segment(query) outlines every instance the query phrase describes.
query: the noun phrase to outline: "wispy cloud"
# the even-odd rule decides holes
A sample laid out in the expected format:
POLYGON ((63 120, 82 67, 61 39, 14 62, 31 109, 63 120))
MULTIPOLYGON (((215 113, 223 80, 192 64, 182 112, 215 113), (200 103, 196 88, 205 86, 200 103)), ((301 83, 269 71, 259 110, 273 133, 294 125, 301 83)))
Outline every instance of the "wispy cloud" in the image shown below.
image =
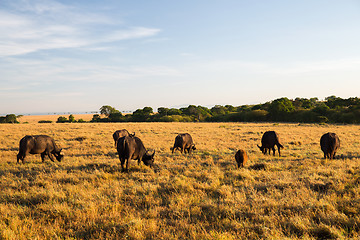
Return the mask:
POLYGON ((5 2, 6 7, 0 10, 0 56, 8 56, 25 54, 42 50, 66 48, 83 47, 104 43, 119 41, 129 39, 145 38, 157 35, 161 29, 132 26, 126 26, 119 20, 111 19, 107 16, 88 12, 84 12, 71 6, 67 6, 54 1, 20 1, 5 2))

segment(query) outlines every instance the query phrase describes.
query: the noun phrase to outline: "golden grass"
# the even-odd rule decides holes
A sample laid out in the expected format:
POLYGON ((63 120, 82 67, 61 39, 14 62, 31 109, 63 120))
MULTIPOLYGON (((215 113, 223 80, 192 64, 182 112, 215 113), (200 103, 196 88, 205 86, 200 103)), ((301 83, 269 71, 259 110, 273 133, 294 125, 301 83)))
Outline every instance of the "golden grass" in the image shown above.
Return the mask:
MULTIPOLYGON (((64 114, 60 115, 25 115, 17 119, 21 123, 37 123, 42 120, 47 120, 52 121, 55 123, 60 116, 62 116, 68 118, 70 114, 64 114)), ((76 120, 82 119, 86 121, 90 121, 92 119, 93 115, 94 114, 73 114, 76 120)))
POLYGON ((0 124, 0 239, 260 239, 343 239, 356 238, 360 233, 360 180, 359 153, 360 125, 345 125, 226 123, 110 123, 43 124, 32 123, 28 124, 0 124), (131 161, 129 173, 122 173, 112 137, 113 131, 124 128, 136 133, 143 141, 145 147, 156 150, 154 170, 142 165, 138 166, 136 161, 131 161), (53 137, 59 145, 65 149, 66 157, 62 163, 48 161, 42 163, 39 155, 28 156, 24 165, 15 163, 19 140, 26 134, 46 134, 53 137), (277 130, 284 148, 281 156, 264 156, 257 147, 264 131, 277 130), (335 160, 324 160, 319 144, 321 135, 329 131, 336 132, 340 137, 341 147, 335 160), (182 155, 177 152, 172 155, 170 149, 177 133, 190 132, 198 149, 192 155, 182 155), (237 149, 245 149, 250 157, 244 169, 237 169, 234 155, 237 149), (84 141, 78 141, 77 137, 84 137, 84 141))

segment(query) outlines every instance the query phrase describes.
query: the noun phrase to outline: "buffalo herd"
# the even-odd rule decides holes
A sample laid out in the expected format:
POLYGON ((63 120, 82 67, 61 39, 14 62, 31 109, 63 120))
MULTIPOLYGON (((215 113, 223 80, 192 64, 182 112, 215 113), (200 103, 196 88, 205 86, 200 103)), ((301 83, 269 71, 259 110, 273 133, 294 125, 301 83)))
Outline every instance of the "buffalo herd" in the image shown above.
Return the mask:
MULTIPOLYGON (((151 151, 147 150, 140 138, 136 137, 135 133, 131 134, 125 129, 114 131, 113 137, 123 172, 128 172, 129 163, 131 159, 138 160, 138 164, 142 162, 147 166, 153 167, 155 150, 151 151), (124 166, 126 162, 126 167, 124 166)), ((19 147, 19 152, 17 155, 17 162, 18 164, 20 159, 24 164, 25 158, 28 154, 40 154, 43 163, 45 159, 45 155, 49 157, 51 161, 55 161, 53 155, 60 162, 64 156, 61 152, 63 150, 57 146, 53 138, 46 135, 27 135, 20 140, 19 147)), ((261 141, 261 146, 257 145, 258 147, 265 156, 268 152, 270 156, 272 151, 275 157, 275 146, 277 147, 279 155, 281 157, 280 149, 284 148, 280 141, 279 134, 274 131, 266 131, 263 135, 261 141)), ((329 132, 323 135, 320 140, 320 145, 325 158, 333 159, 337 151, 340 147, 340 141, 338 136, 334 133, 329 132)), ((189 154, 196 149, 195 145, 191 136, 188 132, 176 135, 174 145, 170 149, 174 154, 174 151, 178 150, 182 153, 189 154)), ((244 167, 248 159, 247 153, 242 148, 235 153, 235 158, 238 168, 244 167)))

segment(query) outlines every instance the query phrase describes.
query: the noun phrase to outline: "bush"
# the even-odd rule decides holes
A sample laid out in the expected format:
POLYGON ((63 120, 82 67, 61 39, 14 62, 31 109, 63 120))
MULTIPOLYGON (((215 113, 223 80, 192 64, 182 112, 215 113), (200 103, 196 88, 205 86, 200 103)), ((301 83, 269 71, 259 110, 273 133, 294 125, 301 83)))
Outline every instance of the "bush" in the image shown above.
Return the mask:
POLYGON ((62 116, 61 116, 57 119, 57 123, 62 123, 69 122, 67 118, 62 116))
POLYGON ((91 118, 91 122, 100 122, 101 118, 99 114, 94 114, 92 120, 91 118))
POLYGON ((76 122, 75 119, 75 118, 72 114, 70 115, 69 116, 69 122, 72 122, 70 123, 76 122))
POLYGON ((252 122, 262 121, 266 121, 269 113, 265 110, 253 110, 245 114, 245 121, 252 122))
POLYGON ((52 121, 50 120, 42 120, 38 121, 38 123, 52 123, 52 121))
POLYGON ((112 122, 120 122, 124 121, 123 116, 121 112, 117 112, 119 113, 111 113, 108 117, 109 121, 112 122))
POLYGON ((15 114, 9 114, 4 117, 0 117, 0 123, 20 123, 17 120, 17 118, 15 114))

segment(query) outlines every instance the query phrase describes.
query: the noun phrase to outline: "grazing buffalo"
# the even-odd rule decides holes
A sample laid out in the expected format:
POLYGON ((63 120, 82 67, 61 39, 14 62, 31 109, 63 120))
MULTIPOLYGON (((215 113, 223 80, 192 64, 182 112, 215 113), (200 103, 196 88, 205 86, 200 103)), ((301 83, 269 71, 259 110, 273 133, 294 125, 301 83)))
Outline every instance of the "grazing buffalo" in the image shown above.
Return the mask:
POLYGON ((236 163, 237 161, 238 168, 243 167, 244 167, 244 166, 248 159, 247 153, 243 150, 238 150, 235 155, 236 163))
POLYGON ((185 154, 187 150, 188 153, 191 153, 191 150, 196 150, 195 145, 193 142, 191 135, 187 133, 183 133, 185 134, 180 134, 176 136, 174 145, 171 149, 173 154, 175 150, 180 150, 182 154, 184 150, 185 154))
POLYGON ((320 142, 321 149, 324 153, 324 157, 325 159, 327 158, 332 159, 334 158, 337 151, 340 147, 340 142, 339 137, 334 133, 330 133, 330 132, 325 134, 321 137, 320 142))
POLYGON ((120 163, 121 161, 122 172, 126 171, 127 172, 128 172, 129 162, 130 159, 138 160, 138 165, 142 160, 144 164, 151 167, 153 166, 154 160, 155 151, 151 154, 146 150, 142 142, 138 137, 132 136, 125 136, 118 139, 117 146, 117 150, 119 155, 120 163), (126 160, 126 168, 125 170, 124 166, 126 160))
POLYGON ((26 155, 31 154, 41 154, 41 158, 43 163, 45 159, 45 155, 47 155, 54 163, 54 159, 52 155, 54 155, 59 162, 63 159, 64 155, 62 154, 61 153, 62 149, 58 147, 57 146, 52 138, 46 135, 35 135, 31 136, 27 135, 20 140, 19 147, 19 152, 17 155, 17 163, 19 163, 19 160, 22 160, 23 164, 25 159, 26 155))
POLYGON ((271 152, 271 148, 273 150, 273 154, 275 157, 275 148, 274 146, 276 145, 278 149, 279 156, 281 155, 280 152, 280 148, 284 148, 283 147, 280 143, 278 134, 274 131, 268 131, 264 133, 261 140, 262 145, 261 148, 258 144, 259 149, 261 150, 263 154, 266 154, 268 149, 269 153, 270 156, 271 152))
POLYGON ((135 133, 131 134, 125 129, 121 129, 123 130, 118 130, 113 133, 113 138, 115 142, 115 147, 117 146, 117 142, 119 138, 126 136, 135 136, 135 133))

